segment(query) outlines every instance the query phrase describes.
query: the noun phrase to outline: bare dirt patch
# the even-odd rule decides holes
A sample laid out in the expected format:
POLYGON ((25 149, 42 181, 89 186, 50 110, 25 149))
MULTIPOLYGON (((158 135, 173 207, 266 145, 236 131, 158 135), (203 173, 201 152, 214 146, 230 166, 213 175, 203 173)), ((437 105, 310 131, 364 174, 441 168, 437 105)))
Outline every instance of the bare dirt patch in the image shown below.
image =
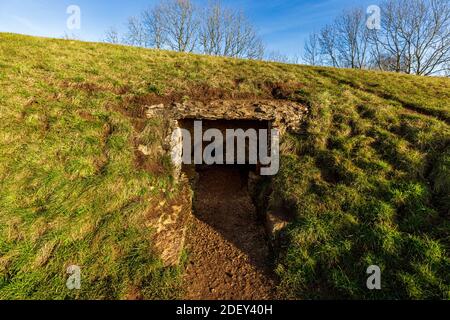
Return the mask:
POLYGON ((186 240, 190 258, 185 277, 186 291, 185 299, 216 300, 234 300, 273 299, 276 295, 276 280, 272 272, 273 268, 271 256, 264 229, 258 218, 247 187, 248 171, 235 167, 213 166, 198 170, 199 177, 194 204, 194 219, 186 240))

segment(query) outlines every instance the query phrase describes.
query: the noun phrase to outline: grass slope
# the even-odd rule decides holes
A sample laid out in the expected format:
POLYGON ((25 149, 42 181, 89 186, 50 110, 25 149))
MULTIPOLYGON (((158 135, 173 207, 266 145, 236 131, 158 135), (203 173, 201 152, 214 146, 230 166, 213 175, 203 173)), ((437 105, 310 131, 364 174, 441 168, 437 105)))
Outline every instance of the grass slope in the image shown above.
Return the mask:
POLYGON ((282 169, 273 182, 274 193, 271 200, 281 203, 297 216, 286 232, 286 248, 278 257, 277 271, 281 279, 280 289, 289 298, 450 298, 449 220, 450 196, 450 80, 385 73, 290 65, 209 57, 110 45, 46 39, 0 33, 0 298, 53 299, 84 298, 100 299, 127 298, 177 298, 183 293, 180 278, 183 266, 164 268, 152 243, 153 227, 146 222, 161 201, 177 198, 181 191, 172 181, 167 156, 161 151, 164 121, 146 121, 141 117, 143 104, 196 99, 269 97, 291 99, 308 105, 312 111, 302 134, 285 136, 282 143, 282 169), (66 289, 66 268, 73 263, 82 267, 82 288, 79 292, 66 289), (382 291, 366 290, 366 268, 373 263, 382 268, 382 291), (146 158, 137 157, 136 146, 140 141, 154 146, 154 154, 146 158))

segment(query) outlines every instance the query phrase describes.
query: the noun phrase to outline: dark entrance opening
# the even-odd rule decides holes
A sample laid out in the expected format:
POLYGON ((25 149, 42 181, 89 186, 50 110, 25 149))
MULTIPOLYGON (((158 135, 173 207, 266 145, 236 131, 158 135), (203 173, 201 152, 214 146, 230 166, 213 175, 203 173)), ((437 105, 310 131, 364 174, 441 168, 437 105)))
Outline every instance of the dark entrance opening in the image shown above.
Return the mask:
MULTIPOLYGON (((191 179, 194 192, 193 210, 194 220, 192 227, 187 236, 187 247, 190 254, 186 277, 187 288, 186 299, 269 299, 275 297, 275 278, 273 274, 273 261, 262 220, 258 217, 249 186, 256 179, 258 170, 257 165, 251 165, 247 163, 242 165, 190 165, 184 166, 183 170, 191 179)), ((212 128, 221 130, 232 129, 268 129, 269 123, 265 121, 240 121, 215 120, 211 121, 203 121, 203 131, 212 128)), ((179 121, 182 128, 187 129, 192 132, 194 119, 179 121)))

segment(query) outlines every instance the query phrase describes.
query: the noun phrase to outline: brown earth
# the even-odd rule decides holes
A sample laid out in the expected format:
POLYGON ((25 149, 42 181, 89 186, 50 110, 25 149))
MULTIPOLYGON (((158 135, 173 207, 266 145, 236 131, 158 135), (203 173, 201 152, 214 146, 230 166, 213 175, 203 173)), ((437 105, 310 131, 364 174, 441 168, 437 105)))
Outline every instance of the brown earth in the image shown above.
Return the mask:
POLYGON ((198 300, 238 300, 271 299, 275 298, 276 281, 272 271, 270 252, 266 239, 264 228, 258 221, 256 211, 247 188, 248 171, 237 168, 214 166, 199 171, 199 176, 194 203, 194 220, 191 228, 187 236, 187 246, 190 257, 185 278, 187 290, 184 298, 198 300))

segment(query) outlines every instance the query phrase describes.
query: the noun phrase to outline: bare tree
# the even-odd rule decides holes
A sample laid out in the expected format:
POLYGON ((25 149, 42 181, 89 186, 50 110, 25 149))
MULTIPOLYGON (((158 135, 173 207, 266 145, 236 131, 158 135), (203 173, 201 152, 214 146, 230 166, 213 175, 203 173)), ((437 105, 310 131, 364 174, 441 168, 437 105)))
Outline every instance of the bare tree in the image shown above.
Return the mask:
POLYGON ((115 27, 110 27, 105 33, 103 41, 108 43, 115 44, 119 44, 120 42, 120 40, 119 33, 115 27))
POLYGON ((144 32, 146 33, 149 45, 157 49, 163 49, 167 41, 165 29, 166 28, 164 18, 165 20, 164 12, 162 6, 158 5, 153 8, 146 10, 142 14, 142 23, 144 28, 144 32))
POLYGON ((385 0, 381 5, 381 21, 380 30, 369 30, 366 25, 365 13, 360 9, 353 9, 345 12, 336 19, 333 24, 325 26, 319 34, 319 44, 326 63, 338 67, 364 68, 371 66, 383 70, 410 73, 421 75, 444 74, 450 61, 450 4, 448 0, 385 0))
POLYGON ((444 71, 444 64, 450 61, 450 9, 449 2, 445 0, 412 0, 410 9, 411 17, 410 24, 411 44, 410 48, 411 60, 411 71, 418 75, 429 75, 438 72, 444 71))
POLYGON ((228 10, 222 7, 221 2, 217 1, 215 2, 210 2, 208 7, 204 10, 203 15, 205 20, 201 27, 200 36, 200 43, 202 47, 202 52, 209 55, 227 55, 225 41, 226 35, 230 28, 229 28, 232 18, 232 13, 228 10))
POLYGON ((193 3, 189 0, 167 0, 160 3, 157 7, 161 14, 162 30, 165 35, 165 41, 170 49, 181 52, 193 52, 197 44, 199 23, 193 3))
POLYGON ((368 48, 368 33, 369 29, 366 27, 364 10, 358 8, 346 11, 340 16, 336 20, 334 24, 337 32, 337 40, 336 44, 341 63, 344 67, 357 68, 363 68, 367 66, 368 48))
POLYGON ((298 62, 298 57, 291 57, 278 51, 271 51, 267 53, 265 59, 267 61, 284 63, 289 64, 297 64, 298 62))
POLYGON ((304 48, 303 61, 308 64, 314 66, 320 64, 321 60, 321 52, 320 48, 319 35, 314 32, 310 34, 308 38, 305 42, 304 48))
POLYGON ((201 50, 204 54, 227 56, 241 58, 262 59, 264 52, 264 46, 255 29, 243 12, 238 11, 228 8, 223 7, 220 1, 211 2, 203 14, 204 20, 201 26, 200 37, 201 50))
POLYGON ((371 35, 372 51, 377 65, 380 69, 399 72, 412 73, 419 75, 430 75, 436 73, 444 72, 446 63, 450 62, 450 9, 448 0, 386 0, 382 5, 382 20, 381 29, 371 35))
POLYGON ((408 41, 401 35, 401 31, 405 27, 401 25, 406 18, 408 7, 408 3, 404 1, 385 1, 381 6, 381 30, 372 30, 369 36, 369 40, 372 45, 371 49, 373 58, 373 64, 381 70, 400 72, 408 72, 408 60, 407 56, 408 48, 408 41))
POLYGON ((254 59, 262 59, 264 55, 264 46, 256 30, 246 17, 243 12, 224 7, 219 0, 209 3, 208 7, 201 13, 190 0, 163 0, 154 7, 144 11, 139 18, 131 17, 128 21, 128 31, 125 36, 124 42, 131 45, 147 47, 153 47, 159 49, 165 48, 182 52, 188 52, 199 51, 205 54, 254 59))
POLYGON ((138 17, 131 17, 128 19, 127 28, 127 32, 124 39, 124 43, 134 46, 147 47, 149 43, 148 35, 145 30, 144 26, 141 21, 138 17))
POLYGON ((337 33, 335 28, 331 25, 327 25, 320 31, 319 38, 320 51, 323 56, 325 64, 334 66, 335 67, 341 67, 339 60, 337 46, 337 33))
POLYGON ((240 12, 235 12, 232 17, 231 21, 229 23, 229 30, 226 34, 225 40, 226 56, 254 59, 262 59, 264 54, 264 45, 253 26, 248 20, 242 11, 240 12))

